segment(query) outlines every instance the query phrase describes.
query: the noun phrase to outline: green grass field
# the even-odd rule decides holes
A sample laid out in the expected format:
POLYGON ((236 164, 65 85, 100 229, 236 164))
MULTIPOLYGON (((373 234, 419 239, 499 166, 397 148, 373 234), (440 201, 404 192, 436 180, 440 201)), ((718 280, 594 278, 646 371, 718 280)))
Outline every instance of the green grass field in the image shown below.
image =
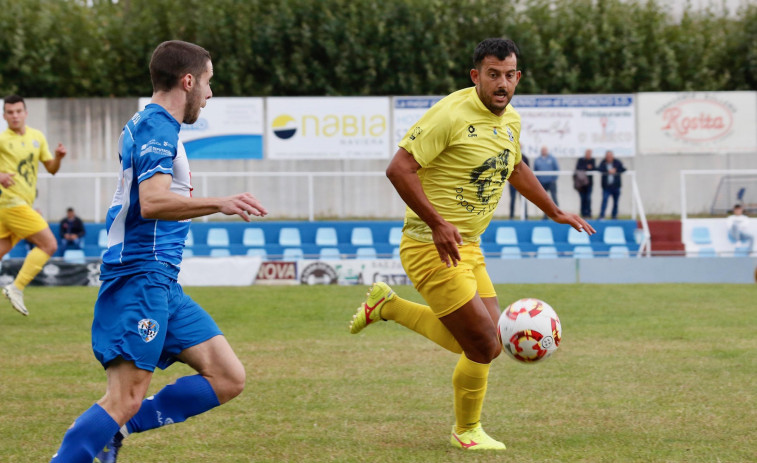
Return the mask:
MULTIPOLYGON (((501 355, 492 366, 483 422, 488 432, 508 445, 505 453, 472 454, 453 449, 446 440, 453 421, 451 375, 458 357, 394 323, 382 323, 354 336, 347 333, 348 322, 366 287, 289 287, 187 288, 187 292, 213 314, 247 369, 246 392, 228 404, 178 425, 130 436, 123 447, 119 463, 186 462, 740 462, 757 461, 757 331, 757 289, 747 285, 510 285, 497 287, 502 305, 521 297, 538 297, 552 303, 562 320, 564 340, 558 352, 542 364, 523 365, 501 355)), ((104 393, 105 375, 90 350, 90 323, 96 288, 31 288, 25 292, 30 317, 19 316, 4 300, 0 301, 0 350, 0 462, 48 462, 70 422, 104 393)), ((181 364, 155 374, 150 392, 191 371, 181 364)), ((411 287, 396 287, 400 296, 421 300, 411 287)))

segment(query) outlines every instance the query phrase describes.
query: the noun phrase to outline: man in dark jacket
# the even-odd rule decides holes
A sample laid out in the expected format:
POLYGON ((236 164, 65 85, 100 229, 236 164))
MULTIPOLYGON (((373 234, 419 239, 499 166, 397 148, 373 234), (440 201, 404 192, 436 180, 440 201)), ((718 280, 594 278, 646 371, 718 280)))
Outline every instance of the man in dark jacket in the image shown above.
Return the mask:
MULTIPOLYGON (((510 220, 514 219, 515 204, 518 193, 514 186, 508 182, 509 189, 510 193, 510 220)), ((524 219, 528 219, 528 215, 527 208, 528 201, 523 201, 523 205, 524 209, 523 214, 524 219)), ((522 154, 522 162, 524 162, 526 166, 530 166, 529 160, 525 154, 522 154)))
POLYGON ((592 158, 592 149, 586 149, 584 157, 578 159, 575 169, 574 178, 574 185, 580 196, 581 210, 581 216, 584 218, 591 218, 591 198, 593 187, 593 176, 588 173, 597 169, 596 161, 592 158))
POLYGON ((60 222, 61 254, 68 249, 82 249, 85 232, 84 225, 80 218, 77 217, 73 208, 69 207, 67 210, 67 216, 60 222))
POLYGON ((618 202, 621 186, 621 174, 627 170, 620 161, 614 158, 613 152, 609 150, 606 153, 605 158, 600 164, 598 169, 602 174, 602 188, 603 192, 601 209, 599 218, 602 219, 605 217, 605 212, 609 196, 613 197, 612 219, 617 219, 618 202))

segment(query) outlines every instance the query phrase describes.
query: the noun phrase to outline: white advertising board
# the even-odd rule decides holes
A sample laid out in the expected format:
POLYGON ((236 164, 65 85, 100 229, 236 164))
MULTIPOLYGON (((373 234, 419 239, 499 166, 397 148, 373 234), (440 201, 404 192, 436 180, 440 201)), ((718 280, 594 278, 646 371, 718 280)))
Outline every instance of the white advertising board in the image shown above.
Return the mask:
POLYGON ((408 97, 394 97, 392 105, 393 109, 393 142, 392 149, 396 150, 400 142, 411 127, 437 102, 443 98, 442 96, 412 96, 408 97))
POLYGON ((595 158, 601 158, 607 150, 612 150, 616 157, 626 157, 635 155, 635 119, 634 94, 617 94, 615 95, 515 95, 512 104, 521 116, 522 128, 520 138, 522 152, 532 160, 539 155, 542 146, 546 146, 551 154, 557 157, 582 157, 586 149, 591 149, 595 158))
POLYGON ((183 259, 177 281, 184 286, 246 286, 254 284, 262 261, 260 257, 238 256, 230 257, 195 257, 183 259))
MULTIPOLYGON (((192 124, 182 124, 179 136, 185 147, 189 159, 263 159, 263 98, 247 97, 214 97, 207 101, 206 107, 202 109, 198 120, 192 124)), ((139 105, 141 110, 150 102, 150 98, 140 98, 139 105)))
POLYGON ((680 92, 638 93, 639 131, 639 154, 735 153, 752 152, 757 151, 757 92, 742 91, 744 92, 680 92))
POLYGON ((376 282, 382 281, 392 285, 406 285, 411 284, 399 259, 380 259, 372 260, 351 259, 347 260, 322 261, 314 260, 299 260, 297 266, 299 274, 298 278, 302 284, 308 285, 325 284, 354 285, 370 285, 376 282))
POLYGON ((272 159, 381 159, 390 157, 390 98, 386 97, 268 97, 266 101, 266 136, 267 144, 266 157, 272 159))

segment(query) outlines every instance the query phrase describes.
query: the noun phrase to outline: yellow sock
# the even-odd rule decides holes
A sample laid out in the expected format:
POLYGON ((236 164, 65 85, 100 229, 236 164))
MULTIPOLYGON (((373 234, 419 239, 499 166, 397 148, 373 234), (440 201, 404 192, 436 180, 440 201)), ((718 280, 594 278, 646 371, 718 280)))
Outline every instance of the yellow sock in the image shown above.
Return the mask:
POLYGON ((410 301, 402 299, 396 293, 393 299, 385 303, 381 310, 381 317, 387 320, 392 320, 424 336, 428 339, 436 343, 440 346, 454 353, 461 354, 462 350, 460 346, 451 333, 436 316, 429 306, 423 305, 410 301))
POLYGON ((477 426, 480 421, 481 412, 486 392, 490 364, 481 364, 470 360, 462 353, 453 374, 454 407, 456 422, 456 433, 460 434, 477 426))
POLYGON ((48 254, 36 247, 28 253, 20 270, 14 282, 16 287, 22 290, 27 286, 42 269, 50 258, 48 254))

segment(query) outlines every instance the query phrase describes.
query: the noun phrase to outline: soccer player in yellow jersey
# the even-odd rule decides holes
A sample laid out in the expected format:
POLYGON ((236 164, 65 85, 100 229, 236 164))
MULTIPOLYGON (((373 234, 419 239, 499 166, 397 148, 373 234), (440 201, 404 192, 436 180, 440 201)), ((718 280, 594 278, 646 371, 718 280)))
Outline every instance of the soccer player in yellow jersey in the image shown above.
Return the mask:
POLYGON ((426 337, 449 351, 461 355, 452 376, 455 420, 449 440, 454 447, 470 450, 505 450, 505 445, 487 435, 481 426, 480 419, 490 364, 502 351, 495 332, 500 310, 495 290, 487 272, 479 242, 492 217, 507 181, 553 220, 593 235, 595 230, 580 217, 559 209, 521 158, 519 138, 521 125, 519 114, 509 105, 521 76, 517 67, 518 49, 510 39, 485 39, 475 48, 471 78, 475 86, 455 92, 438 102, 408 131, 387 169, 387 175, 407 207, 399 255, 406 273, 429 306, 402 299, 384 283, 375 283, 351 322, 350 331, 356 333, 377 320, 392 320, 426 337))
POLYGON ((24 315, 29 315, 23 300, 23 290, 42 269, 48 260, 57 251, 57 241, 48 224, 40 214, 33 209, 32 205, 36 196, 38 162, 41 162, 49 173, 54 174, 59 170, 62 158, 66 155, 66 148, 59 143, 53 155, 48 148, 47 142, 41 131, 26 126, 27 110, 24 99, 16 94, 4 98, 3 116, 9 128, 0 134, 0 258, 6 255, 21 239, 25 239, 35 246, 27 255, 21 268, 14 281, 2 288, 3 293, 9 300, 13 308, 24 315))

